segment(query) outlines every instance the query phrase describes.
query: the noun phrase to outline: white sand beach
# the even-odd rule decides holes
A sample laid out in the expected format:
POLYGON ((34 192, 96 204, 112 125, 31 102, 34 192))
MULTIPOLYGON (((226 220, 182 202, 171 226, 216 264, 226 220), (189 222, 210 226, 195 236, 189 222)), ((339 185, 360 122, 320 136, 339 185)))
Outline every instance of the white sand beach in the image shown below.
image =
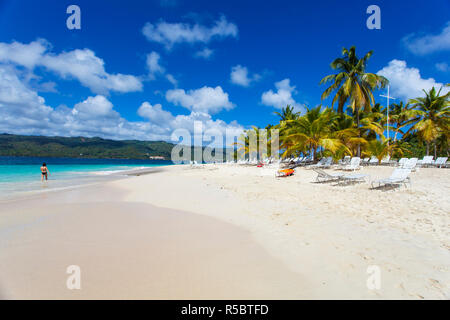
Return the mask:
MULTIPOLYGON (((0 203, 0 295, 4 298, 78 299, 83 298, 200 299, 450 299, 450 173, 448 169, 424 168, 412 174, 412 188, 391 191, 370 190, 368 183, 340 186, 333 183, 314 183, 316 173, 299 167, 293 177, 275 179, 273 170, 253 167, 220 164, 193 169, 188 166, 170 166, 159 172, 113 181, 69 191, 40 194, 29 200, 13 201, 0 203), (79 265, 82 271, 82 290, 67 290, 65 283, 68 276, 65 272, 68 265, 79 265), (367 288, 368 266, 378 266, 380 270, 380 289, 371 290, 367 288)), ((373 180, 391 175, 392 167, 377 166, 360 169, 373 180)))

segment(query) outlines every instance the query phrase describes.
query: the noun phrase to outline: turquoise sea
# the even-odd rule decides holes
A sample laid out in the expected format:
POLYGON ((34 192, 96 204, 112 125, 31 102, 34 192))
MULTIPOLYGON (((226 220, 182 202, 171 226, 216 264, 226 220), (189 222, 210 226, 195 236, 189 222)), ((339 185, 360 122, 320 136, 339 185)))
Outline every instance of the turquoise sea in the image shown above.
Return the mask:
POLYGON ((0 157, 0 199, 10 198, 16 195, 32 193, 51 189, 54 190, 77 186, 121 177, 121 172, 133 169, 171 165, 173 162, 166 160, 143 160, 121 159, 93 159, 59 158, 23 157, 0 157), (49 181, 42 183, 41 178, 40 168, 43 162, 45 162, 50 172, 49 181))

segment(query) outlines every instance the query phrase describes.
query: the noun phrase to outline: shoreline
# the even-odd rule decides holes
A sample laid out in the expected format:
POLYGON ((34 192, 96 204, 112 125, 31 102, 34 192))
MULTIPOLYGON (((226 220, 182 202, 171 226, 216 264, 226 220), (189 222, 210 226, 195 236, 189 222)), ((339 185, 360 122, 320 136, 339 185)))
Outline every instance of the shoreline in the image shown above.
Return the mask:
MULTIPOLYGON (((18 201, 23 201, 41 196, 41 194, 68 191, 79 188, 87 187, 110 182, 111 181, 125 179, 131 176, 139 176, 159 172, 165 169, 159 169, 172 165, 160 165, 162 166, 144 167, 133 169, 125 169, 112 172, 107 171, 106 175, 103 171, 93 172, 88 172, 89 176, 91 180, 76 179, 72 180, 65 179, 59 180, 49 180, 51 184, 54 181, 62 182, 75 181, 75 184, 70 184, 63 186, 48 188, 48 182, 41 182, 41 188, 47 188, 45 189, 41 189, 18 191, 13 192, 3 197, 0 197, 0 204, 2 203, 18 201)), ((15 183, 21 183, 20 181, 15 183)))
POLYGON ((106 183, 44 195, 40 197, 1 203, 2 219, 0 223, 0 260, 4 262, 0 266, 0 299, 236 299, 299 299, 308 297, 300 289, 308 282, 299 275, 292 272, 254 241, 249 233, 243 229, 216 219, 189 212, 156 207, 147 203, 123 202, 124 192, 106 183), (89 274, 82 281, 82 289, 72 291, 65 288, 66 266, 79 265, 83 273, 89 274), (107 279, 115 279, 112 283, 107 279))

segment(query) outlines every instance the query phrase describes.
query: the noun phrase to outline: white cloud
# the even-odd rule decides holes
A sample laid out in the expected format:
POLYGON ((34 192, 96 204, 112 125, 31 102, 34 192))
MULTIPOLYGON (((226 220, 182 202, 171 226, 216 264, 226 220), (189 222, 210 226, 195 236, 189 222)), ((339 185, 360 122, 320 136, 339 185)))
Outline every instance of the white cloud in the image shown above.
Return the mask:
POLYGON ((277 90, 276 92, 270 90, 263 93, 261 99, 262 104, 274 107, 278 109, 284 108, 288 105, 293 106, 295 111, 303 111, 305 107, 295 101, 292 96, 293 93, 296 93, 296 87, 290 85, 290 79, 285 79, 274 84, 277 90))
POLYGON ((204 49, 197 52, 196 51, 195 57, 203 58, 204 59, 210 59, 214 52, 213 50, 208 48, 204 48, 204 49))
MULTIPOLYGON (((233 136, 238 137, 243 132, 244 128, 235 121, 228 124, 222 120, 219 119, 213 120, 210 114, 202 112, 192 112, 188 115, 179 115, 175 116, 163 109, 161 105, 157 104, 153 106, 149 102, 145 102, 139 107, 138 114, 142 117, 148 119, 152 123, 158 124, 159 128, 163 128, 163 131, 169 138, 176 129, 186 129, 192 136, 199 133, 194 131, 194 122, 200 122, 202 126, 202 132, 205 134, 209 132, 220 133, 224 138, 233 136)), ((217 142, 213 145, 221 146, 222 141, 221 142, 217 142)))
POLYGON ((182 43, 208 43, 213 39, 229 37, 237 37, 238 29, 235 24, 228 22, 226 18, 223 15, 220 19, 215 21, 213 25, 209 27, 198 24, 180 23, 170 23, 162 20, 154 24, 147 22, 143 27, 142 32, 148 41, 156 42, 164 45, 169 51, 175 44, 182 43))
POLYGON ((123 118, 114 108, 113 104, 103 95, 92 96, 76 104, 71 108, 64 106, 53 108, 46 105, 45 100, 34 91, 25 85, 17 70, 10 66, 0 64, 0 132, 20 134, 27 134, 69 136, 85 136, 90 137, 97 136, 105 138, 117 139, 161 140, 170 141, 172 133, 175 129, 184 128, 193 134, 194 121, 201 121, 205 131, 210 129, 225 133, 227 131, 238 135, 244 128, 235 122, 227 123, 219 119, 213 120, 209 114, 201 112, 192 112, 188 115, 173 115, 169 112, 164 110, 160 104, 152 105, 148 102, 144 102, 138 109, 138 113, 146 121, 129 121, 123 118))
POLYGON ((156 73, 157 74, 161 74, 165 72, 165 68, 160 65, 160 55, 156 52, 154 51, 148 54, 147 53, 146 61, 147 67, 150 73, 151 77, 154 77, 156 73))
POLYGON ((143 103, 142 103, 138 110, 138 115, 142 116, 141 117, 149 119, 150 121, 154 123, 167 124, 173 121, 174 117, 171 113, 162 109, 162 105, 160 104, 155 104, 153 107, 149 102, 145 102, 143 103))
POLYGON ((161 58, 159 54, 154 51, 146 55, 146 62, 147 68, 149 72, 148 78, 151 80, 155 80, 158 75, 165 75, 165 77, 174 87, 178 87, 178 82, 172 74, 166 74, 166 70, 165 69, 160 63, 161 58))
POLYGON ((230 78, 231 82, 238 85, 242 86, 247 87, 253 82, 257 81, 262 77, 258 74, 254 74, 250 77, 249 78, 249 73, 247 68, 240 65, 235 65, 237 66, 232 67, 230 78))
POLYGON ((42 39, 37 39, 39 40, 31 42, 28 44, 23 44, 18 42, 6 43, 0 42, 0 62, 11 62, 20 65, 24 66, 30 69, 34 68, 39 62, 43 55, 49 48, 49 43, 42 39))
POLYGON ((106 118, 114 118, 118 116, 117 112, 113 110, 113 104, 105 97, 101 95, 98 95, 94 97, 89 97, 85 100, 75 105, 71 113, 75 115, 80 115, 85 118, 101 117, 106 118))
POLYGON ((0 65, 0 132, 7 132, 4 127, 16 128, 41 127, 48 119, 53 109, 45 105, 45 100, 34 91, 27 87, 20 78, 16 70, 10 66, 0 65))
POLYGON ((408 35, 402 39, 403 43, 409 51, 417 55, 424 55, 439 51, 446 51, 450 50, 450 20, 439 34, 415 34, 415 33, 408 35))
POLYGON ((223 109, 229 110, 234 108, 234 104, 229 101, 228 93, 225 93, 220 86, 214 88, 205 86, 204 87, 186 92, 182 89, 167 90, 166 95, 166 100, 175 104, 175 105, 179 105, 196 112, 202 112, 210 114, 219 112, 223 109))
POLYGON ((450 67, 448 63, 444 62, 440 63, 436 63, 435 65, 436 69, 442 72, 446 72, 450 71, 450 67))
MULTIPOLYGON (((406 100, 424 95, 422 89, 429 90, 434 86, 437 90, 444 84, 436 82, 434 78, 423 79, 418 68, 408 68, 406 61, 398 60, 395 59, 389 62, 389 64, 377 73, 387 78, 390 82, 391 94, 396 98, 400 98, 406 100)), ((444 88, 442 92, 448 92, 448 89, 444 88)))
POLYGON ((178 82, 172 74, 168 74, 167 73, 166 78, 174 87, 177 87, 178 86, 178 82))
POLYGON ((104 66, 104 61, 100 58, 96 56, 94 52, 88 49, 77 49, 72 51, 55 54, 49 51, 51 45, 44 40, 38 40, 28 44, 24 44, 16 42, 9 43, 0 43, 0 62, 8 63, 23 66, 31 70, 39 66, 57 74, 63 78, 76 79, 84 86, 88 88, 95 93, 107 94, 109 91, 126 92, 138 91, 142 90, 142 83, 136 76, 121 74, 111 74, 106 72, 104 66))

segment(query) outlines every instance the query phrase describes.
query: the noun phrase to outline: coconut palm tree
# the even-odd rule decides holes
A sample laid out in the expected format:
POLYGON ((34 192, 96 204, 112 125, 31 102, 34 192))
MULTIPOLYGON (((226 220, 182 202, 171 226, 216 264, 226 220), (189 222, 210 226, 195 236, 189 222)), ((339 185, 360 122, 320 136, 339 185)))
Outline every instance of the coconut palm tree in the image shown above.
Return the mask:
MULTIPOLYGON (((293 153, 295 151, 305 152, 307 150, 311 150, 315 160, 316 158, 318 148, 322 148, 334 153, 340 148, 347 148, 336 135, 332 125, 336 120, 338 116, 332 109, 328 108, 321 110, 321 106, 317 107, 312 109, 308 109, 305 115, 298 118, 299 119, 287 121, 291 124, 284 131, 283 129, 280 139, 282 141, 282 145, 286 150, 283 156, 293 153)), ((351 150, 345 150, 349 152, 351 150)))
POLYGON ((389 113, 390 117, 389 118, 389 122, 394 125, 393 131, 395 131, 394 138, 393 142, 397 142, 398 133, 404 134, 403 128, 408 125, 410 120, 414 117, 415 113, 412 107, 409 103, 405 104, 401 101, 400 103, 394 103, 390 106, 389 113))
POLYGON ((388 84, 388 80, 384 77, 376 74, 366 72, 366 68, 367 62, 372 55, 373 51, 366 53, 363 58, 359 59, 356 54, 356 49, 353 45, 350 49, 343 48, 342 53, 343 57, 336 58, 330 65, 333 70, 338 70, 337 74, 328 75, 321 80, 320 84, 331 82, 333 83, 326 89, 322 95, 322 99, 326 99, 332 92, 336 92, 332 102, 332 107, 337 100, 338 102, 338 112, 342 114, 345 102, 350 101, 351 110, 362 109, 368 110, 374 103, 373 90, 379 88, 383 88, 388 84))
POLYGON ((402 156, 406 151, 406 145, 401 143, 390 143, 389 139, 385 139, 382 135, 380 140, 376 139, 372 140, 367 143, 363 152, 363 155, 368 156, 375 156, 378 160, 379 165, 383 158, 394 153, 397 155, 402 156))
MULTIPOLYGON (((372 51, 367 52, 362 59, 358 58, 356 54, 356 49, 354 45, 349 49, 343 48, 342 53, 343 57, 336 58, 330 65, 333 70, 338 70, 337 74, 328 75, 321 80, 319 84, 324 84, 329 82, 333 83, 322 93, 322 100, 330 96, 331 93, 335 92, 332 102, 332 108, 337 100, 338 102, 337 112, 343 113, 345 104, 349 101, 349 106, 354 114, 356 114, 357 122, 357 127, 359 127, 359 114, 360 110, 370 111, 371 107, 374 103, 374 99, 372 91, 379 88, 383 88, 388 84, 388 80, 384 77, 376 74, 366 72, 366 68, 367 62, 374 52, 372 51)), ((358 147, 358 157, 360 154, 360 147, 358 147)))
POLYGON ((426 142, 426 152, 429 156, 429 151, 430 143, 434 141, 435 157, 437 152, 436 147, 436 141, 441 135, 449 136, 450 114, 450 92, 444 95, 440 96, 442 88, 437 92, 434 87, 428 91, 423 90, 425 97, 420 97, 410 100, 409 102, 412 106, 414 108, 413 117, 408 123, 416 123, 408 130, 407 134, 413 131, 416 131, 421 139, 426 142))
POLYGON ((275 114, 279 116, 281 120, 280 121, 292 120, 296 119, 299 115, 299 113, 298 112, 294 112, 294 107, 287 105, 286 108, 282 108, 281 112, 275 112, 275 114))
POLYGON ((241 153, 250 157, 254 156, 256 154, 257 158, 261 160, 263 157, 271 155, 269 153, 271 150, 271 143, 270 130, 271 126, 267 126, 266 129, 261 129, 253 125, 252 128, 246 131, 239 137, 238 142, 233 143, 233 146, 238 146, 237 151, 241 153))
POLYGON ((361 144, 365 144, 367 142, 364 138, 360 137, 359 131, 354 120, 351 116, 344 114, 339 114, 336 120, 332 125, 332 136, 340 139, 343 144, 345 148, 341 147, 339 151, 335 152, 332 156, 337 158, 334 160, 341 159, 345 155, 351 155, 356 154, 357 146, 361 144))

